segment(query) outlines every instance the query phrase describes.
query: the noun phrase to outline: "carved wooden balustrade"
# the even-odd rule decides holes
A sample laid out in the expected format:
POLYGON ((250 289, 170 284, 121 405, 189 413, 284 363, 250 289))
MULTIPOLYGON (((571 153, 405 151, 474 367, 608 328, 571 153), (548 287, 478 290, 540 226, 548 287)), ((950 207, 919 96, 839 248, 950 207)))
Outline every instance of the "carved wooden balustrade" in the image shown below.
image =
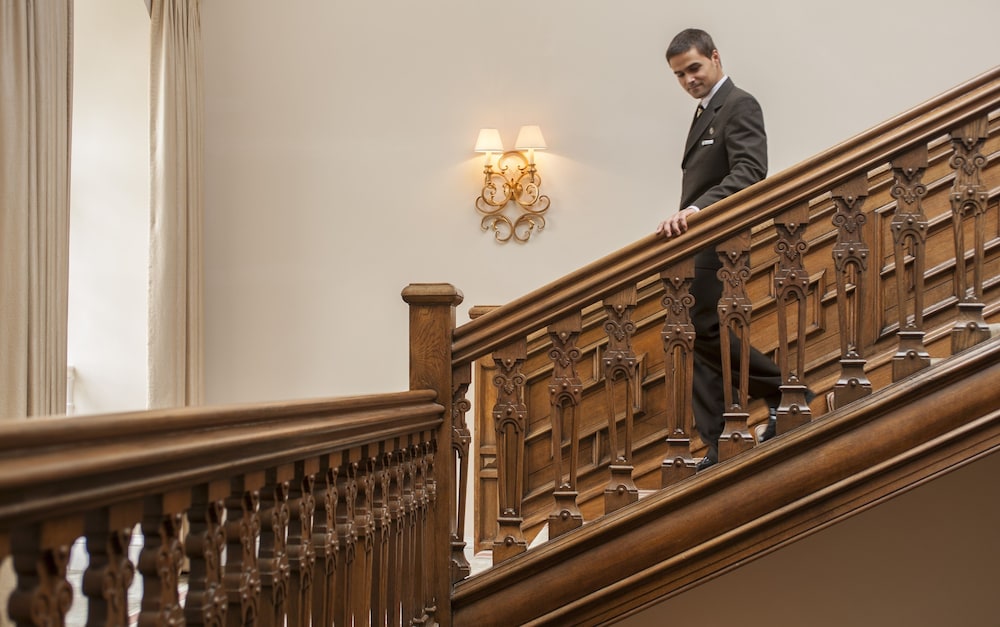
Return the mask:
MULTIPOLYGON (((942 358, 989 338, 987 320, 1000 313, 1000 68, 982 76, 699 213, 684 236, 668 242, 649 237, 500 308, 473 308, 473 319, 454 331, 453 364, 456 369, 475 368, 475 442, 468 456, 457 458, 463 469, 474 463, 476 477, 475 550, 492 549, 495 564, 522 553, 545 527, 552 538, 638 499, 639 489, 654 490, 692 476, 702 447, 692 426, 691 399, 693 328, 689 316, 693 253, 706 246, 716 247, 723 262, 720 322, 732 332, 722 338, 768 351, 780 366, 784 382, 778 413, 778 435, 814 420, 825 411, 858 400, 931 364, 931 355, 942 358), (820 395, 810 406, 808 392, 820 395)), ((745 360, 720 382, 726 394, 726 429, 720 442, 720 458, 727 459, 755 446, 767 407, 748 397, 745 360)))
POLYGON ((213 409, 192 409, 74 418, 43 418, 0 425, 0 557, 11 556, 18 581, 7 606, 17 625, 365 625, 436 624, 441 590, 433 582, 448 580, 449 533, 435 534, 437 520, 449 521, 448 498, 438 493, 438 431, 443 423, 443 409, 430 390, 388 395, 213 409), (75 598, 67 573, 70 547, 81 537, 89 559, 75 598), (139 543, 141 550, 130 558, 129 545, 139 543), (141 576, 141 591, 130 587, 141 576))

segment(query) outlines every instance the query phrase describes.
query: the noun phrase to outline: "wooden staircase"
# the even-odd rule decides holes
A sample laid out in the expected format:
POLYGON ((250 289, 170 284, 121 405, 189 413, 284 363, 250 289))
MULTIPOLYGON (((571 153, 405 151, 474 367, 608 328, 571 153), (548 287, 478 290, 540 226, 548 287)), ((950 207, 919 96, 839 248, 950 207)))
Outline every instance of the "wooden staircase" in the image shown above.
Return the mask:
POLYGON ((474 308, 473 321, 455 330, 455 366, 475 357, 475 454, 470 456, 476 477, 474 549, 493 552, 494 569, 456 584, 453 607, 458 624, 478 624, 500 614, 512 624, 599 624, 675 592, 911 485, 992 450, 998 394, 966 385, 954 368, 993 368, 996 349, 988 339, 1000 311, 1000 117, 995 96, 982 99, 976 90, 1000 76, 996 70, 703 211, 686 237, 666 244, 651 237, 501 308, 474 308), (693 465, 703 449, 693 432, 683 368, 691 349, 676 339, 687 320, 674 307, 684 297, 685 260, 706 240, 746 258, 747 279, 733 292, 753 305, 749 342, 773 354, 791 375, 783 407, 795 402, 803 383, 819 394, 804 417, 779 416, 779 439, 757 449, 750 434, 767 416, 762 402, 738 408, 737 435, 742 453, 692 480, 693 465), (798 275, 804 298, 791 298, 778 279, 798 275), (543 528, 551 536, 547 544, 525 551, 543 528), (613 358, 631 363, 631 372, 608 370, 613 358), (782 349, 777 332, 784 317, 789 343, 782 349), (964 394, 977 398, 974 407, 951 403, 964 394), (573 572, 571 585, 550 575, 573 572), (636 503, 639 490, 658 492, 636 503), (925 397, 936 384, 951 388, 925 397), (515 609, 503 599, 522 598, 515 609))
POLYGON ((592 625, 605 623, 683 591, 720 573, 760 556, 975 459, 1000 450, 1000 393, 993 382, 1000 373, 1000 339, 993 339, 886 388, 687 481, 681 482, 500 564, 457 585, 453 599, 456 624, 592 625))
POLYGON ((89 562, 81 589, 92 624, 127 625, 130 583, 143 577, 139 624, 382 625, 605 625, 998 449, 1000 436, 1000 339, 990 339, 990 323, 1000 322, 1000 72, 998 68, 700 212, 684 236, 667 242, 652 235, 531 293, 456 327, 460 291, 447 284, 413 284, 402 292, 410 308, 410 390, 393 394, 223 407, 188 408, 72 419, 52 417, 0 425, 0 558, 11 559, 17 581, 6 608, 18 625, 64 624, 75 598, 66 574, 70 546, 84 538, 89 562), (729 412, 722 463, 694 476, 701 445, 692 434, 689 405, 691 349, 686 295, 694 253, 711 245, 724 255, 732 277, 723 298, 752 304, 752 312, 725 320, 750 332, 744 340, 773 353, 787 375, 778 414, 779 436, 758 446, 750 430, 763 419, 763 408, 741 398, 729 412), (491 550, 495 566, 472 577, 465 555, 468 546, 491 550), (472 485, 476 534, 467 541, 463 528, 472 485), (136 530, 143 536, 138 560, 126 551, 136 530), (550 538, 528 551, 529 543, 544 526, 550 538), (820 394, 805 410, 805 385, 820 394))

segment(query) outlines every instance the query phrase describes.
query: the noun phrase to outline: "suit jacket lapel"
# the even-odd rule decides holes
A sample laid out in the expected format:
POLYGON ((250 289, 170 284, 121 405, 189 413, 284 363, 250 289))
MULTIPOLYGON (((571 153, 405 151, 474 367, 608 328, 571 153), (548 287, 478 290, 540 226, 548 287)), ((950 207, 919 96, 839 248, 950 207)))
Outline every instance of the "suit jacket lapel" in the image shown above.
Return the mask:
POLYGON ((684 155, 682 161, 686 159, 689 153, 695 146, 698 142, 698 140, 709 126, 716 116, 716 112, 723 106, 734 85, 731 77, 723 84, 712 98, 706 110, 696 119, 689 132, 685 145, 684 155))

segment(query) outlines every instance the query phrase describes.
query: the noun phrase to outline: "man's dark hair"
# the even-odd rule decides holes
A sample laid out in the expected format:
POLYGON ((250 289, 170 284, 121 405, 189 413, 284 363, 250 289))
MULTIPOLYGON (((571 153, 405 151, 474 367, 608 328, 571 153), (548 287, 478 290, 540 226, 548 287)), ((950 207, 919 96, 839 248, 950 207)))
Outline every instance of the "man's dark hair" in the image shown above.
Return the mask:
POLYGON ((682 31, 676 35, 670 43, 666 51, 666 57, 668 61, 673 57, 683 54, 693 47, 702 55, 706 57, 711 57, 712 53, 716 48, 711 36, 705 30, 690 28, 682 31))

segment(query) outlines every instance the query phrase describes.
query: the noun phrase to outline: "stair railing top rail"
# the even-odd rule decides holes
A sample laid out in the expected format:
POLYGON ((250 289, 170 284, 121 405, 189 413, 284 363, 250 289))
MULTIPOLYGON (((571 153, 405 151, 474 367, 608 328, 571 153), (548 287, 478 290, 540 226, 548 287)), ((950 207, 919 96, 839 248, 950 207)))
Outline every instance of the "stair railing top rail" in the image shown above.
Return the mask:
POLYGON ((435 392, 422 390, 378 395, 213 407, 184 408, 80 417, 47 417, 0 424, 0 539, 7 529, 62 513, 68 514, 175 488, 182 489, 201 482, 227 479, 232 476, 422 433, 431 434, 442 422, 443 406, 435 402, 435 392))
POLYGON ((915 144, 947 133, 973 115, 1000 108, 1000 70, 998 66, 918 106, 821 153, 768 178, 707 208, 691 219, 687 236, 666 241, 652 234, 457 328, 454 334, 453 365, 466 363, 607 296, 627 285, 649 276, 705 247, 707 243, 718 243, 775 216, 798 203, 806 202, 824 193, 853 174, 883 165, 896 154, 915 144))

